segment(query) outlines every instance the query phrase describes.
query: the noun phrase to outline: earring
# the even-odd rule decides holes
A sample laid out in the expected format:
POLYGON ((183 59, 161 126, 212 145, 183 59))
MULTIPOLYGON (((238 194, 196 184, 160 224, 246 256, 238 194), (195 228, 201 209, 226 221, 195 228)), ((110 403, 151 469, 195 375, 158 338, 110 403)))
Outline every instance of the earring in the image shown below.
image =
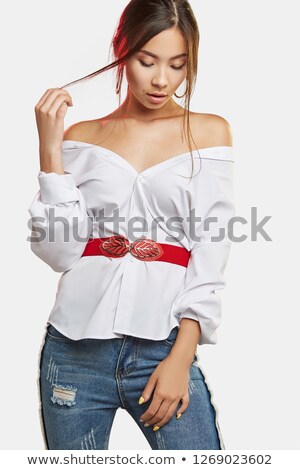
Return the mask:
POLYGON ((182 96, 178 96, 175 92, 174 95, 178 98, 182 98, 186 95, 187 91, 187 87, 188 88, 186 85, 186 89, 183 95, 182 96))
POLYGON ((120 93, 122 81, 123 75, 123 68, 119 69, 117 77, 117 81, 115 91, 117 95, 120 93))
POLYGON ((187 88, 185 92, 182 96, 178 96, 175 92, 174 95, 178 98, 182 98, 186 95, 187 91, 187 88))
POLYGON ((121 81, 119 78, 116 85, 115 91, 117 95, 120 93, 121 81))

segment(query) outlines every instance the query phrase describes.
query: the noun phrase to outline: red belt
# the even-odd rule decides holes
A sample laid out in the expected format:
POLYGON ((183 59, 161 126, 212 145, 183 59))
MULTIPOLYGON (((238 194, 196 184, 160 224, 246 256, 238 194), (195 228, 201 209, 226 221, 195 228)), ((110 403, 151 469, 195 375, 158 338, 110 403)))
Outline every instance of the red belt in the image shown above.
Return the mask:
POLYGON ((103 238, 99 238, 89 239, 82 256, 88 256, 103 255, 112 258, 117 258, 125 256, 129 252, 136 258, 143 261, 163 261, 184 266, 186 267, 188 263, 190 255, 190 251, 182 247, 156 242, 150 239, 139 239, 131 243, 130 243, 128 239, 120 235, 103 238))

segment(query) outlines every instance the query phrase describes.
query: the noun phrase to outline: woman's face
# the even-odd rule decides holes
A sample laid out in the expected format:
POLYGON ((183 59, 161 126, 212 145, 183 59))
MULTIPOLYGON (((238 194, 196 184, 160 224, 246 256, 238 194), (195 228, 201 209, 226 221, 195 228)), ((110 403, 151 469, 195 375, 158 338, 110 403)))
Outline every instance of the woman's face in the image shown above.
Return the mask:
POLYGON ((148 109, 159 109, 172 99, 172 96, 186 77, 187 69, 187 52, 184 37, 175 26, 158 34, 145 44, 142 49, 129 59, 126 64, 126 75, 129 87, 129 94, 148 109), (148 94, 163 93, 165 97, 158 99, 153 98, 148 94))

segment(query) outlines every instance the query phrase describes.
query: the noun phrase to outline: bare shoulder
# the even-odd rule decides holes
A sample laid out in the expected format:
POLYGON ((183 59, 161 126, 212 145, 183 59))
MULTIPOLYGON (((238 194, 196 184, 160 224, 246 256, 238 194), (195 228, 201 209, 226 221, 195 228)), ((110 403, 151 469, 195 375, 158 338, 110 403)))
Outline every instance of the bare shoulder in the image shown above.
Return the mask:
POLYGON ((99 124, 99 120, 95 119, 97 120, 92 120, 82 121, 75 123, 69 126, 64 132, 64 140, 69 140, 85 142, 89 143, 93 138, 99 124))
POLYGON ((223 146, 233 146, 233 142, 232 129, 228 121, 224 117, 214 114, 198 113, 194 113, 194 116, 197 130, 196 134, 203 143, 204 140, 204 147, 223 146))

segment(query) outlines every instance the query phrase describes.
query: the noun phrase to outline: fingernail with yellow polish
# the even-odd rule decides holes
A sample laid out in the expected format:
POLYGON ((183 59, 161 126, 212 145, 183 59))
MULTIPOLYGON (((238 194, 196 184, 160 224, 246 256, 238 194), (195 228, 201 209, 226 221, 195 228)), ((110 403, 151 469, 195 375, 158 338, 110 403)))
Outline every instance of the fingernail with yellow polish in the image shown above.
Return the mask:
POLYGON ((142 396, 139 398, 139 402, 137 403, 142 404, 144 402, 144 398, 142 396))
POLYGON ((158 426, 154 426, 153 431, 156 431, 161 428, 158 426))
POLYGON ((177 419, 179 419, 182 415, 183 414, 179 413, 176 418, 177 419))

